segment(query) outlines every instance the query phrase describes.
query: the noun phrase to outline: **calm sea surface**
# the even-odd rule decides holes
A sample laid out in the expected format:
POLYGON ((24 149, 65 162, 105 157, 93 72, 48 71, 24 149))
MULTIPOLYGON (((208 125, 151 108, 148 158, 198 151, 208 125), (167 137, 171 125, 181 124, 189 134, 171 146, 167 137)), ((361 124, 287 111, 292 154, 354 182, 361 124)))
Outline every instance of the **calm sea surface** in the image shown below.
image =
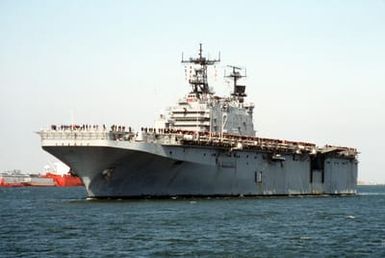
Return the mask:
POLYGON ((85 199, 86 194, 84 188, 0 188, 0 257, 7 257, 149 257, 169 256, 196 257, 235 257, 288 256, 292 257, 305 256, 357 256, 385 257, 385 186, 367 186, 359 188, 360 195, 353 197, 301 197, 213 199, 142 200, 118 201, 89 201, 85 199))

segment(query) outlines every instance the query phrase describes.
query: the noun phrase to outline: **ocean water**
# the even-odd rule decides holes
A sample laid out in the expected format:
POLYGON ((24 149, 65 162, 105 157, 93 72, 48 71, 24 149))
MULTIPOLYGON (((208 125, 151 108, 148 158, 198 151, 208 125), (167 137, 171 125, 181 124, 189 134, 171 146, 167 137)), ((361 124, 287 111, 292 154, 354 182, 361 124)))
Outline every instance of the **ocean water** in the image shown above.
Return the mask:
POLYGON ((86 194, 84 188, 0 188, 0 257, 170 257, 174 256, 189 257, 283 257, 314 256, 385 257, 385 186, 359 186, 359 195, 352 197, 289 197, 267 198, 203 199, 136 200, 95 201, 85 200, 86 194))

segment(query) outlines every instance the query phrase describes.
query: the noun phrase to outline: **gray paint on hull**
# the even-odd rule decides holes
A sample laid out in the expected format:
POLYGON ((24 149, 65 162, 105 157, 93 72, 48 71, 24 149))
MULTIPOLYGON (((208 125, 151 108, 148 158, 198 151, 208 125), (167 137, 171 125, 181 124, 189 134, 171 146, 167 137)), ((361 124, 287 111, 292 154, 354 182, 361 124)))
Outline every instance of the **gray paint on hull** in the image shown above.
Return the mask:
POLYGON ((215 148, 191 146, 164 146, 156 144, 140 143, 133 143, 129 148, 70 146, 48 146, 42 147, 72 168, 74 172, 80 176, 85 184, 89 197, 134 197, 153 196, 157 197, 166 196, 211 196, 266 195, 327 194, 352 194, 356 193, 357 169, 357 161, 353 159, 346 159, 331 157, 325 159, 324 182, 322 182, 322 174, 319 170, 311 172, 309 155, 283 155, 285 161, 273 161, 270 154, 258 151, 236 150, 231 152, 215 148), (261 176, 261 183, 256 180, 259 172, 261 176))

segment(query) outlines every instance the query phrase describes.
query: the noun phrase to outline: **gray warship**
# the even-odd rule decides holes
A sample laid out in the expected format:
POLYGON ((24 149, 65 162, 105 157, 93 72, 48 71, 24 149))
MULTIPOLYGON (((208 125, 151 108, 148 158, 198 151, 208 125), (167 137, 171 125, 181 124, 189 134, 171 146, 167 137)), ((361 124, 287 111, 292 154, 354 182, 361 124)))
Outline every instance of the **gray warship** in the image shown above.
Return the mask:
POLYGON ((231 66, 231 71, 226 77, 232 80, 233 88, 232 93, 226 97, 216 96, 208 83, 208 68, 220 61, 220 54, 216 60, 204 56, 200 45, 198 57, 185 60, 182 56, 191 90, 155 122, 155 126, 134 131, 131 127, 112 125, 111 127, 91 125, 54 125, 38 132, 43 149, 71 167, 71 171, 81 178, 90 198, 194 197, 301 195, 351 195, 356 193, 358 162, 356 148, 327 145, 320 148, 312 143, 263 138, 256 135, 253 123, 253 104, 246 102, 246 87, 238 83, 245 75, 239 67, 231 66))

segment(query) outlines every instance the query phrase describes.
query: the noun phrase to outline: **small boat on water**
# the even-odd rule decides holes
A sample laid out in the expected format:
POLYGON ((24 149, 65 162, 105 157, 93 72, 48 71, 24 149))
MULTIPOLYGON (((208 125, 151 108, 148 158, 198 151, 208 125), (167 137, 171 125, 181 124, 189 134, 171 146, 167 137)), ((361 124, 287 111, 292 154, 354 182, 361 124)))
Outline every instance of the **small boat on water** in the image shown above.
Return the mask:
POLYGON ((61 163, 58 162, 53 164, 53 166, 45 166, 43 173, 39 174, 30 174, 24 173, 19 170, 13 170, 7 171, 0 173, 0 187, 26 187, 30 186, 47 187, 66 187, 83 186, 81 179, 70 172, 68 167, 61 163))
POLYGON ((55 181, 51 178, 49 178, 43 177, 37 174, 28 174, 24 173, 19 170, 10 170, 12 171, 7 171, 0 173, 0 187, 16 187, 37 186, 55 186, 55 181))

